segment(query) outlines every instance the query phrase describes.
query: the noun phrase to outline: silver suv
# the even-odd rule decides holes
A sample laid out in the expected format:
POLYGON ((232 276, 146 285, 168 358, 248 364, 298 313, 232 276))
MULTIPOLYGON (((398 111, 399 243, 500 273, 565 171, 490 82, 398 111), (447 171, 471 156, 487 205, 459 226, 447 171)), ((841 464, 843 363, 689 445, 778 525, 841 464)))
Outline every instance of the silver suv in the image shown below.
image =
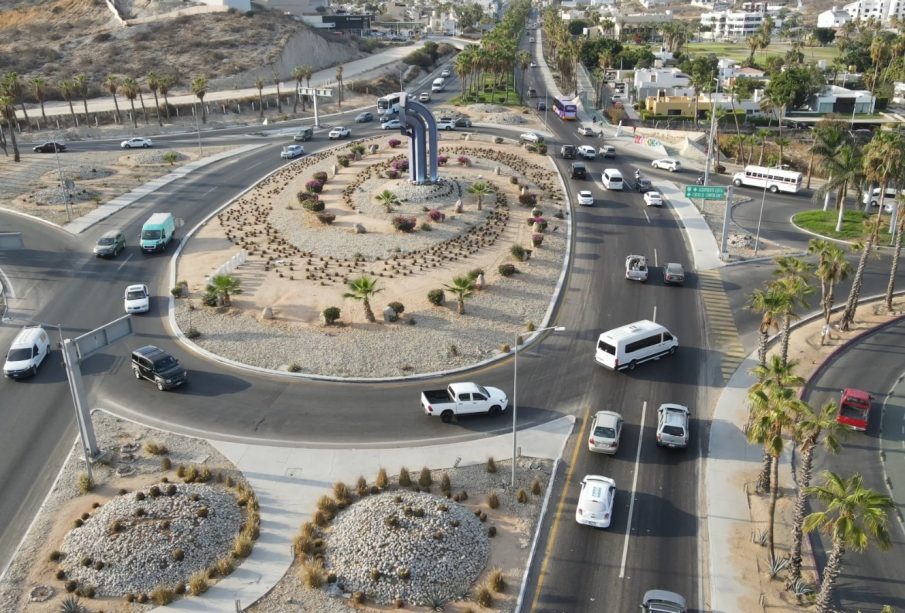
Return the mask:
POLYGON ((675 448, 686 448, 689 440, 689 418, 690 412, 687 407, 675 404, 662 404, 658 409, 658 419, 656 435, 657 445, 675 448))
POLYGON ((684 597, 674 592, 663 590, 650 590, 645 593, 642 601, 641 608, 645 613, 686 613, 687 609, 686 601, 684 597))

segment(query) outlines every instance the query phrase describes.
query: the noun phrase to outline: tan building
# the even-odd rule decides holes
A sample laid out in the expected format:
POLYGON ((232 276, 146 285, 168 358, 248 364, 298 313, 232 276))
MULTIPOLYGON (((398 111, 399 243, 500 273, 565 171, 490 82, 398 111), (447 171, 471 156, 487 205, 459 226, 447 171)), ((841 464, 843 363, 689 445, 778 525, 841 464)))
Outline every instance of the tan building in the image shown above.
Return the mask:
MULTIPOLYGON (((694 112, 694 97, 684 96, 673 96, 659 95, 655 97, 647 97, 645 100, 645 110, 649 113, 666 116, 680 116, 691 117, 694 112)), ((708 112, 710 108, 710 102, 701 98, 698 102, 698 115, 708 112)))

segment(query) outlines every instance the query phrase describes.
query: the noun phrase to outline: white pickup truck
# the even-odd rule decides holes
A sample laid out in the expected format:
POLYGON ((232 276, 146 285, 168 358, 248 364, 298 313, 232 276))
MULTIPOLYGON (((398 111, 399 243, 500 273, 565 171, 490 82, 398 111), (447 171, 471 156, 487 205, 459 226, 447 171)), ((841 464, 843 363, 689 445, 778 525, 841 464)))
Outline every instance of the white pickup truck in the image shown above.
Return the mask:
POLYGON ((421 404, 425 414, 435 416, 439 415, 444 422, 449 422, 459 415, 483 413, 494 415, 506 409, 508 405, 508 397, 502 390, 492 387, 485 387, 471 382, 451 383, 446 389, 424 391, 421 395, 421 404))
POLYGON ((642 255, 628 255, 625 260, 625 278, 629 280, 635 280, 644 283, 648 277, 648 270, 646 257, 642 255))

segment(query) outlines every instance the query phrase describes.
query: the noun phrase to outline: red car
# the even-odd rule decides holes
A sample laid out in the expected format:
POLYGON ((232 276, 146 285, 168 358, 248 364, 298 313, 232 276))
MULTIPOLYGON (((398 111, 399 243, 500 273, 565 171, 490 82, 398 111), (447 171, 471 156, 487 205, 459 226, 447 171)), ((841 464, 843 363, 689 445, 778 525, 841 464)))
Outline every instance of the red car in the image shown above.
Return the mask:
POLYGON ((872 396, 865 391, 849 388, 843 391, 840 400, 838 413, 836 419, 837 423, 841 424, 851 429, 859 431, 866 431, 868 427, 872 396))

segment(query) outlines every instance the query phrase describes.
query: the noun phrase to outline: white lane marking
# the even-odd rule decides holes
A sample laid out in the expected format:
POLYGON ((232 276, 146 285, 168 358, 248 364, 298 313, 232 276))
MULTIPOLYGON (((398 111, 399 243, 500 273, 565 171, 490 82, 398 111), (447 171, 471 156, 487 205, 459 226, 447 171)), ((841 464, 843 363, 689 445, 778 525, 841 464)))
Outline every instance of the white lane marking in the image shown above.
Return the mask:
POLYGON ((647 402, 648 401, 644 401, 642 407, 642 411, 634 471, 631 492, 631 497, 628 515, 628 519, 623 549, 619 577, 624 579, 628 548, 631 531, 632 518, 635 499, 635 494, 640 464, 641 447, 643 440, 643 433, 647 402))
POLYGON ((15 292, 9 279, 9 278, 1 268, 0 271, 0 286, 6 294, 7 298, 15 297, 15 292))
POLYGON ((124 260, 122 262, 118 267, 117 269, 119 272, 132 257, 133 254, 130 253, 128 257, 124 260))
POLYGON ((657 250, 655 247, 654 252, 654 259, 655 267, 658 267, 658 257, 657 250))
POLYGON ((654 306, 652 322, 656 323, 657 310, 657 306, 655 304, 654 306))
POLYGON ((650 217, 647 215, 646 207, 642 209, 642 211, 648 223, 651 223, 650 217))

